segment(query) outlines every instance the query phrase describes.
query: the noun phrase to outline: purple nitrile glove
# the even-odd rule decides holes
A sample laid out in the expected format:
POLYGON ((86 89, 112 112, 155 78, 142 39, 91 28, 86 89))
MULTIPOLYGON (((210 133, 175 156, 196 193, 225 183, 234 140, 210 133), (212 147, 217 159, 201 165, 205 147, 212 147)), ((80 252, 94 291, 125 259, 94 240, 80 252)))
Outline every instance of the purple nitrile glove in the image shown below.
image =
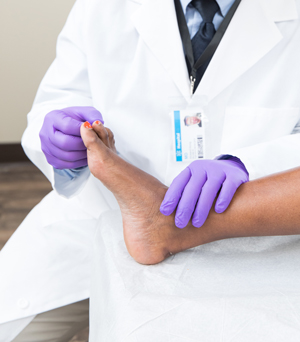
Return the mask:
POLYGON ((216 213, 221 213, 225 211, 229 205, 238 187, 243 183, 249 181, 249 175, 243 163, 237 157, 236 160, 204 160, 194 161, 175 178, 167 192, 160 208, 161 213, 165 215, 169 215, 177 208, 175 218, 175 223, 178 228, 185 228, 192 216, 192 225, 198 228, 202 226, 207 218, 216 196, 219 190, 221 189, 220 193, 216 202, 215 209, 216 213))
POLYGON ((87 151, 80 135, 80 128, 83 122, 88 121, 91 125, 94 121, 98 120, 104 123, 101 113, 93 107, 70 107, 59 110, 55 110, 48 113, 45 117, 43 125, 39 134, 40 137, 42 150, 45 155, 48 162, 50 164, 57 169, 73 169, 85 166, 87 165, 87 151))

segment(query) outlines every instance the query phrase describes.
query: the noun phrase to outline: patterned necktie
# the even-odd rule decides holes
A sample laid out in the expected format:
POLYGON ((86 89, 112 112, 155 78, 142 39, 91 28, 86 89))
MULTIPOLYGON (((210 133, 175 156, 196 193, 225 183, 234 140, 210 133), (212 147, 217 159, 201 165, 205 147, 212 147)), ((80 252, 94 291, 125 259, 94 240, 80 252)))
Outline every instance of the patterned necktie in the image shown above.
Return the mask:
MULTIPOLYGON (((192 39, 192 45, 195 63, 199 58, 211 41, 216 31, 214 26, 212 22, 215 15, 220 9, 219 6, 215 0, 193 0, 191 3, 196 9, 200 14, 203 20, 197 33, 192 39)), ((195 89, 196 89, 210 61, 209 59, 208 61, 198 69, 197 74, 195 85, 195 89)))

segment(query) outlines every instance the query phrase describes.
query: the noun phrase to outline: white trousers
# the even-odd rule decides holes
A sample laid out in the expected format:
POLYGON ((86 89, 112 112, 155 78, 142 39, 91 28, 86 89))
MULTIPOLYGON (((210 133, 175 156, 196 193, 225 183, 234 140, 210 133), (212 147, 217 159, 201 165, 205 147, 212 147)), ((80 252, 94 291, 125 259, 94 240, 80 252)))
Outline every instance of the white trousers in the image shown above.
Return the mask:
POLYGON ((0 325, 0 342, 1 342, 1 336, 7 336, 10 331, 12 337, 15 331, 19 332, 17 336, 12 339, 13 342, 67 342, 77 333, 89 325, 89 299, 82 301, 39 314, 34 317, 28 325, 24 329, 24 321, 27 318, 6 323, 0 325), (20 327, 23 330, 19 333, 20 327))

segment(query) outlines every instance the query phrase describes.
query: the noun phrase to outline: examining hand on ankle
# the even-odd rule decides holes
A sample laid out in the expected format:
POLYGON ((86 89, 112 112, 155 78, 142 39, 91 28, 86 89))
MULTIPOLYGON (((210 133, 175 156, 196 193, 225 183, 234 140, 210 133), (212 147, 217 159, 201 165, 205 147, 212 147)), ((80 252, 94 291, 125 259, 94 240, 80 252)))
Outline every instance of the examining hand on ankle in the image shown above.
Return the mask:
POLYGON ((207 217, 219 190, 220 190, 215 206, 215 212, 220 213, 225 211, 229 205, 238 187, 249 180, 249 175, 245 167, 241 161, 236 158, 236 161, 231 159, 225 160, 202 160, 194 161, 175 178, 167 192, 160 208, 161 213, 167 216, 171 214, 177 208, 175 218, 175 223, 178 228, 184 228, 192 217, 192 224, 196 227, 201 227, 204 223, 207 217))

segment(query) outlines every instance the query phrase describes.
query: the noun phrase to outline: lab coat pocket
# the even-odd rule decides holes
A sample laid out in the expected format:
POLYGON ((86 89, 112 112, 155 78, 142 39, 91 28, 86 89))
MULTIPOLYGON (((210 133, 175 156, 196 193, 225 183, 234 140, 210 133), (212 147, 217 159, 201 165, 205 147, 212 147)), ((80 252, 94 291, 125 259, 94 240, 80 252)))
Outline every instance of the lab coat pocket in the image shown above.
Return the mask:
POLYGON ((259 108, 237 107, 228 107, 225 112, 225 116, 221 148, 221 153, 227 153, 230 151, 273 140, 292 133, 300 118, 300 108, 259 108))

